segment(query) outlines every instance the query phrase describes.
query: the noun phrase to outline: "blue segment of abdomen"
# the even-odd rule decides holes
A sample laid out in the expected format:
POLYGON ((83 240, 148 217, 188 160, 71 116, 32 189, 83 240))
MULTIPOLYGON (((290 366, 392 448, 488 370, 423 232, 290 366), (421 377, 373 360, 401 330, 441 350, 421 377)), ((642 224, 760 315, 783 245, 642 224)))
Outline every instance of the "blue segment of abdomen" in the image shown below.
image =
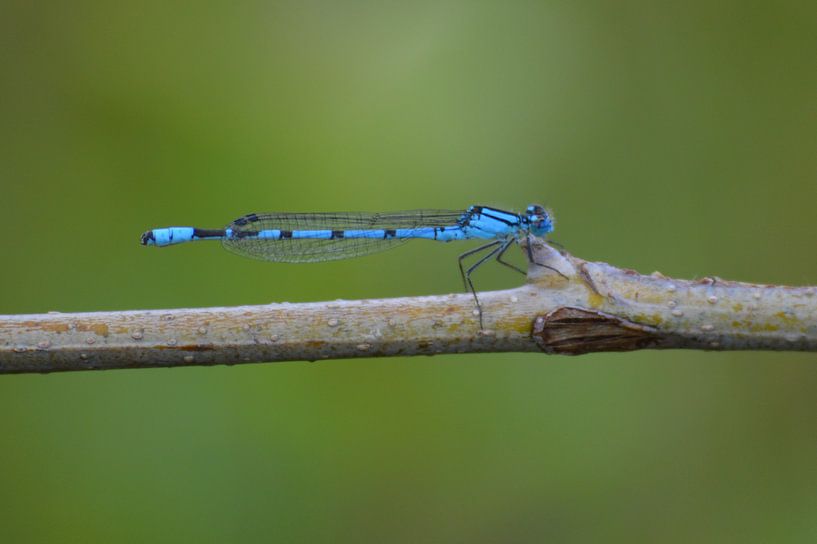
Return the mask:
POLYGON ((379 229, 372 229, 366 230, 359 229, 355 230, 347 230, 343 231, 343 237, 353 239, 382 239, 386 237, 386 233, 385 230, 379 229))
POLYGON ((399 239, 425 239, 441 241, 449 241, 462 239, 466 238, 465 234, 459 226, 450 226, 448 227, 423 227, 408 229, 396 229, 395 237, 399 239))
MULTIPOLYGON (((264 239, 269 239, 276 240, 280 239, 281 235, 281 231, 273 229, 269 229, 265 230, 261 230, 254 235, 255 238, 264 239)), ((226 235, 229 239, 233 234, 232 229, 227 229, 226 235)))
POLYGON ((151 239, 152 245, 160 246, 160 247, 192 241, 194 238, 194 228, 190 227, 171 227, 167 228, 152 229, 153 238, 151 239))
POLYGON ((292 233, 292 239, 332 239, 332 230, 293 230, 292 233))

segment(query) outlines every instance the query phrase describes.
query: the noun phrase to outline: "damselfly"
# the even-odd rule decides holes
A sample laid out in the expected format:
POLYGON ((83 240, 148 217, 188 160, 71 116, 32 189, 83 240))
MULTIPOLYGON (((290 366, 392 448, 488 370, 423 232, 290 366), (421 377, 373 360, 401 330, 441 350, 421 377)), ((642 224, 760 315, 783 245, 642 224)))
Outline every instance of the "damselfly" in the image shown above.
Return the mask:
MULTIPOLYGON (((474 297, 482 328, 482 309, 470 275, 490 258, 525 275, 523 270, 503 260, 502 256, 513 243, 532 237, 544 236, 553 231, 554 222, 550 213, 540 205, 530 205, 524 215, 485 206, 470 206, 466 211, 436 210, 416 210, 381 213, 348 212, 336 213, 252 213, 239 218, 223 229, 205 229, 190 227, 172 227, 149 230, 142 235, 141 244, 161 247, 193 241, 218 240, 230 251, 247 257, 276 262, 317 262, 356 257, 389 249, 413 239, 425 239, 445 242, 473 239, 490 240, 486 244, 466 252, 459 256, 459 268, 465 287, 474 297), (463 265, 464 258, 486 252, 477 261, 466 269, 463 265)), ((535 264, 528 242, 528 259, 535 264)))

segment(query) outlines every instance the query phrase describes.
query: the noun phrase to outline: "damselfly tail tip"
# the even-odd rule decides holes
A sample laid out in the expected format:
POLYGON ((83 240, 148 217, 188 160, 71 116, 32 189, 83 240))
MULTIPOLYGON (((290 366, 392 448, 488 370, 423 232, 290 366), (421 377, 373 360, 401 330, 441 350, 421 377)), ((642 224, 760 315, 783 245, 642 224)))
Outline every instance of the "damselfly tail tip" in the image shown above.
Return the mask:
POLYGON ((140 241, 141 245, 147 246, 155 244, 155 237, 152 230, 146 232, 141 235, 140 241))

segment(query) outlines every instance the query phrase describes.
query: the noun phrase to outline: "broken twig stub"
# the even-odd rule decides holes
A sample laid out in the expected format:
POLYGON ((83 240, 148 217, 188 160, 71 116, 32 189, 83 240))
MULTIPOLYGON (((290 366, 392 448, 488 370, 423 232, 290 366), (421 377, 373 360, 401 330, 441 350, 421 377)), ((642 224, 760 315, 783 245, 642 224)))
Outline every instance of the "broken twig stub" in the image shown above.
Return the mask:
POLYGON ((543 316, 537 317, 534 322, 533 337, 542 350, 550 354, 577 355, 593 352, 618 351, 628 351, 653 347, 659 344, 660 334, 656 328, 631 322, 616 316, 599 311, 592 311, 579 308, 561 307, 543 316))

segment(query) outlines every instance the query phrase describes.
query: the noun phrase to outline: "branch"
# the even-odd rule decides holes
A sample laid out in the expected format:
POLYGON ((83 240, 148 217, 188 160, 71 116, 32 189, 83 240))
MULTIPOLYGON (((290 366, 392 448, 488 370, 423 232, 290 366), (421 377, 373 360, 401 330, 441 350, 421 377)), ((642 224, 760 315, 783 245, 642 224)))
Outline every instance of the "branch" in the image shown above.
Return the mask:
POLYGON ((755 285, 708 278, 696 281, 670 279, 657 273, 647 276, 599 262, 588 262, 556 250, 541 241, 533 241, 534 260, 560 271, 562 276, 543 266, 530 265, 526 285, 514 289, 479 293, 486 328, 481 331, 472 296, 466 294, 370 300, 192 309, 0 316, 0 373, 50 372, 72 370, 183 366, 404 355, 515 351, 573 355, 582 353, 646 349, 769 350, 817 351, 817 288, 755 285))

